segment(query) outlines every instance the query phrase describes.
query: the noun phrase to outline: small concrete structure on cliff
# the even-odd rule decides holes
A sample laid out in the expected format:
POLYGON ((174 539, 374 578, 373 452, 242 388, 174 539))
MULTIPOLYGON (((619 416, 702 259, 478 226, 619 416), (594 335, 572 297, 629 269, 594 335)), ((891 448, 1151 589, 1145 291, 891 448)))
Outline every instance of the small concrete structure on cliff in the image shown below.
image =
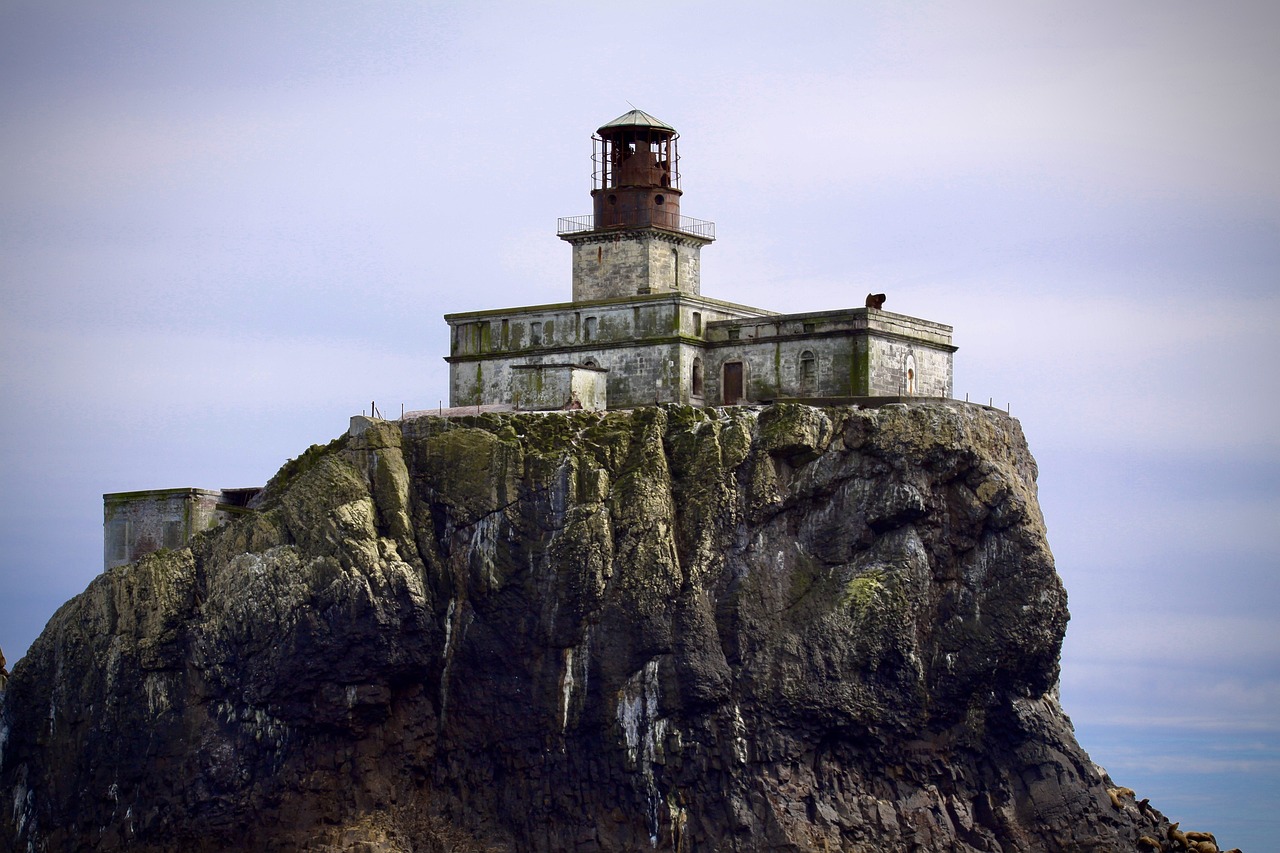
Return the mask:
POLYGON ((682 216, 676 129, 640 110, 633 110, 599 128, 593 139, 593 214, 559 219, 558 236, 572 246, 572 302, 450 314, 450 406, 499 406, 533 410, 627 408, 647 404, 731 405, 782 400, 816 400, 874 397, 951 397, 953 345, 949 326, 868 307, 785 315, 700 295, 701 250, 715 239, 715 224, 682 216))
POLYGON ((104 570, 127 564, 163 548, 174 549, 185 547, 196 534, 221 525, 238 513, 246 512, 249 501, 260 492, 260 488, 227 489, 216 491, 194 488, 164 489, 104 494, 104 570))

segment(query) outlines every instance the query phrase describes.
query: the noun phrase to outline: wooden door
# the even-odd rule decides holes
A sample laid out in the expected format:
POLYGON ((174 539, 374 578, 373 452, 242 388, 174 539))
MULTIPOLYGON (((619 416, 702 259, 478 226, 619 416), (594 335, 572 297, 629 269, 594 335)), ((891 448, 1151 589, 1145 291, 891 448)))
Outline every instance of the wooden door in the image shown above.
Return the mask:
POLYGON ((722 397, 724 405, 735 405, 743 398, 743 366, 741 362, 728 362, 723 365, 722 397))

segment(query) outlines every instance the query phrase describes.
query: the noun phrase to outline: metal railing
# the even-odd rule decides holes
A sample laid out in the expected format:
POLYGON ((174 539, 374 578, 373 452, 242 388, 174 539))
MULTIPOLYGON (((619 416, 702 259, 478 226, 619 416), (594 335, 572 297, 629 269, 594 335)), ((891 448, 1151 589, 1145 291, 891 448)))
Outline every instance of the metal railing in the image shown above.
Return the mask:
POLYGON ((557 224, 557 236, 598 230, 608 230, 616 228, 654 227, 687 234, 706 239, 715 240, 715 223, 684 216, 674 216, 661 211, 638 211, 631 214, 614 217, 610 217, 598 224, 594 215, 587 215, 559 218, 557 224))

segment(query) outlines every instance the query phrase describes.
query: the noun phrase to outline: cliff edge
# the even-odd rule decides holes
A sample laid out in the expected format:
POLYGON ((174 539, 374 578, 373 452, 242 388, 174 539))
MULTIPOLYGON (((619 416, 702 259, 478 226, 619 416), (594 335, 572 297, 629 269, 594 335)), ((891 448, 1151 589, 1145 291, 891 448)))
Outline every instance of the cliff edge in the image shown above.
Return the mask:
POLYGON ((625 412, 487 415, 455 420, 357 421, 351 434, 288 463, 264 491, 258 510, 177 550, 106 572, 57 613, 0 692, 0 851, 364 850, 369 851, 1131 851, 1142 834, 1164 838, 1168 822, 1103 776, 1077 744, 1057 701, 1058 656, 1068 615, 1036 500, 1034 463, 1016 420, 982 406, 941 402, 874 409, 646 407, 625 412))

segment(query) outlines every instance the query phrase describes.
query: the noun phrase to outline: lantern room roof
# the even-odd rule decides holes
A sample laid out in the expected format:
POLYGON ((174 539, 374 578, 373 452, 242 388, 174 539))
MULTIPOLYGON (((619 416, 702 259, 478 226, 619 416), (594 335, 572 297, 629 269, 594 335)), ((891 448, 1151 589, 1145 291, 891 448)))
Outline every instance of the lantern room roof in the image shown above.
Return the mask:
POLYGON ((600 127, 597 132, 602 132, 607 130, 628 127, 657 129, 675 132, 674 128, 640 109, 634 109, 600 127))

